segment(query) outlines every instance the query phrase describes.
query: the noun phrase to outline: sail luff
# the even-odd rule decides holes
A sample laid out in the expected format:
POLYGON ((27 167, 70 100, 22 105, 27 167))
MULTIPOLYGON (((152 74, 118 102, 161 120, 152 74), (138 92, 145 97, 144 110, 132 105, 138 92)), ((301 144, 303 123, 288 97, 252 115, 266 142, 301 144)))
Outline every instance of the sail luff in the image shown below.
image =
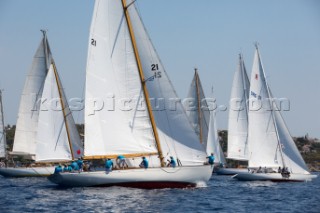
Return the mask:
POLYGON ((147 107, 148 112, 156 143, 158 152, 159 154, 159 158, 161 166, 165 165, 163 161, 163 159, 164 159, 158 134, 155 121, 153 115, 148 92, 143 72, 139 54, 136 43, 135 38, 134 31, 133 33, 132 26, 130 16, 128 10, 127 10, 129 6, 131 6, 133 2, 127 6, 126 4, 126 0, 122 0, 122 3, 128 27, 132 45, 133 47, 134 53, 136 60, 139 72, 139 76, 140 78, 147 107))
POLYGON ((66 105, 62 96, 61 86, 61 82, 59 80, 57 71, 56 66, 54 62, 54 60, 52 60, 53 69, 56 82, 58 89, 60 101, 62 113, 63 113, 64 124, 66 128, 67 136, 70 150, 71 154, 72 160, 74 160, 74 156, 72 144, 70 137, 69 126, 67 125, 69 125, 66 118, 66 114, 65 110, 67 106, 66 105))

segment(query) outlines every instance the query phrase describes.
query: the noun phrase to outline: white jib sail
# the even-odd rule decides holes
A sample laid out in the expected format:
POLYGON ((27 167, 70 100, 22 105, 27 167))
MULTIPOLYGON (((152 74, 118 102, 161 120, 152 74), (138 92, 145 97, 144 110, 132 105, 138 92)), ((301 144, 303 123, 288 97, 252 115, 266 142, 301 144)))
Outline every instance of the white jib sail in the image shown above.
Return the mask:
POLYGON ((209 109, 204 93, 200 79, 197 71, 195 71, 195 74, 190 86, 189 91, 187 97, 187 104, 185 106, 186 113, 188 117, 191 124, 195 130, 197 135, 199 136, 200 143, 202 143, 204 147, 207 147, 208 128, 209 128, 210 113, 209 109))
MULTIPOLYGON (((182 165, 201 165, 206 159, 206 155, 204 147, 199 142, 199 140, 188 120, 187 116, 181 102, 176 93, 173 86, 155 49, 147 33, 134 4, 132 4, 128 9, 132 23, 132 27, 134 32, 141 61, 145 78, 148 79, 146 83, 148 89, 149 95, 157 104, 153 103, 153 112, 163 152, 165 158, 168 158, 170 155, 176 157, 181 161, 182 165)), ((131 0, 126 2, 129 6, 133 1, 131 0)))
POLYGON ((4 122, 3 107, 2 96, 2 92, 0 89, 0 158, 5 158, 6 156, 6 141, 5 126, 4 122))
POLYGON ((54 69, 56 68, 52 64, 49 70, 45 81, 40 109, 38 124, 36 143, 37 144, 36 155, 36 161, 40 162, 40 161, 44 162, 45 161, 49 162, 66 161, 74 159, 72 155, 70 144, 72 144, 74 157, 81 157, 82 149, 80 145, 80 137, 74 137, 77 135, 73 134, 69 139, 68 135, 67 128, 76 129, 75 123, 66 123, 64 118, 64 114, 63 110, 68 109, 69 110, 67 104, 64 109, 61 102, 62 100, 65 106, 66 100, 64 96, 61 101, 60 96, 62 91, 59 92, 58 81, 60 85, 60 81, 57 74, 54 69))
POLYGON ((270 89, 268 87, 258 49, 256 49, 251 78, 250 94, 249 117, 249 148, 250 154, 249 163, 249 167, 280 167, 285 166, 289 167, 290 171, 294 173, 308 173, 306 166, 293 141, 277 108, 273 102, 270 89))
POLYGON ((249 81, 242 56, 240 54, 238 68, 234 75, 231 94, 230 101, 228 125, 228 158, 238 160, 248 160, 249 156, 248 147, 248 100, 250 85, 249 81))
POLYGON ((213 153, 215 158, 214 162, 217 163, 227 164, 226 163, 225 157, 220 144, 219 139, 217 128, 216 119, 216 111, 214 110, 215 111, 211 111, 210 116, 209 128, 208 132, 207 147, 206 149, 207 155, 211 155, 211 153, 213 153))
POLYGON ((46 65, 51 63, 51 56, 50 49, 47 42, 46 36, 44 36, 34 56, 31 68, 27 76, 24 87, 21 97, 19 110, 15 134, 13 149, 13 154, 34 155, 36 150, 36 136, 38 125, 38 119, 40 104, 39 100, 41 99, 43 87, 48 68, 50 68, 46 65))
POLYGON ((107 0, 96 0, 95 4, 89 40, 89 45, 86 76, 85 119, 85 156, 97 156, 144 153, 153 153, 157 152, 155 141, 143 93, 133 49, 121 1, 107 0))

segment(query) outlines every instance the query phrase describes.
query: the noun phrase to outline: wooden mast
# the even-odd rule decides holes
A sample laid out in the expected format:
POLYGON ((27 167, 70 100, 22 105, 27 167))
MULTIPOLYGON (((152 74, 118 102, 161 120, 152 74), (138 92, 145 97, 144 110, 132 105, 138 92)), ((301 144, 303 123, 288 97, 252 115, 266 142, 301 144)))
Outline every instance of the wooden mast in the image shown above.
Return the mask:
POLYGON ((163 155, 159 138, 157 130, 156 125, 152 111, 152 108, 150 103, 149 96, 147 89, 146 82, 144 76, 143 70, 136 42, 134 33, 132 27, 132 25, 128 10, 127 10, 129 6, 131 6, 134 1, 128 5, 126 4, 126 0, 122 0, 122 4, 127 23, 130 36, 137 64, 139 72, 140 79, 142 86, 147 108, 151 123, 156 143, 160 160, 160 163, 162 167, 166 165, 163 161, 163 155))
POLYGON ((197 97, 197 101, 198 115, 199 131, 199 135, 200 143, 203 143, 202 129, 201 118, 202 118, 201 113, 201 102, 200 98, 199 83, 199 77, 197 72, 197 68, 195 68, 195 79, 196 85, 197 97))

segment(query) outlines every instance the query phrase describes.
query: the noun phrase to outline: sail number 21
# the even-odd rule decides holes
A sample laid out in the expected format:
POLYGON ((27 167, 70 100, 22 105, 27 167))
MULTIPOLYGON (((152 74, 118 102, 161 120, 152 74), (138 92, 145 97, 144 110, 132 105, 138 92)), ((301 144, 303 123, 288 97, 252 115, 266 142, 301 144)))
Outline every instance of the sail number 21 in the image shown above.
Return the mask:
POLYGON ((159 71, 159 65, 157 64, 151 64, 151 71, 154 71, 154 78, 161 78, 161 71, 159 71))

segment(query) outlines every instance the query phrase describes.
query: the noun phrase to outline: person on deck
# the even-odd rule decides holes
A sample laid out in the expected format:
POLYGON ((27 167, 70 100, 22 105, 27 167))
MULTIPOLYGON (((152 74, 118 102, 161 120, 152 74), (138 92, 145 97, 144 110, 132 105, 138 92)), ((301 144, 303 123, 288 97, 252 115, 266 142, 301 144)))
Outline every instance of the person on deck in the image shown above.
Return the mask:
POLYGON ((176 163, 175 159, 171 156, 170 155, 170 160, 168 160, 168 164, 167 167, 174 167, 172 168, 176 167, 176 163))
POLYGON ((208 159, 208 163, 211 165, 215 164, 214 163, 215 158, 213 153, 211 153, 211 155, 207 157, 208 159))
POLYGON ((62 172, 62 168, 60 164, 56 166, 55 169, 54 173, 57 174, 61 172, 62 172))
POLYGON ((79 168, 79 172, 82 172, 83 170, 83 160, 80 158, 78 158, 77 163, 79 168))
POLYGON ((142 157, 142 161, 139 166, 142 168, 148 168, 148 160, 144 157, 142 157))
POLYGON ((113 167, 113 161, 109 158, 108 158, 105 163, 106 172, 111 172, 113 167))
POLYGON ((117 164, 119 168, 124 169, 125 166, 128 167, 128 165, 125 160, 125 157, 121 155, 120 154, 117 158, 117 164))
POLYGON ((282 170, 280 166, 278 169, 278 173, 281 173, 282 170))
POLYGON ((71 166, 72 170, 74 171, 78 171, 79 169, 78 163, 76 161, 72 161, 71 166))

